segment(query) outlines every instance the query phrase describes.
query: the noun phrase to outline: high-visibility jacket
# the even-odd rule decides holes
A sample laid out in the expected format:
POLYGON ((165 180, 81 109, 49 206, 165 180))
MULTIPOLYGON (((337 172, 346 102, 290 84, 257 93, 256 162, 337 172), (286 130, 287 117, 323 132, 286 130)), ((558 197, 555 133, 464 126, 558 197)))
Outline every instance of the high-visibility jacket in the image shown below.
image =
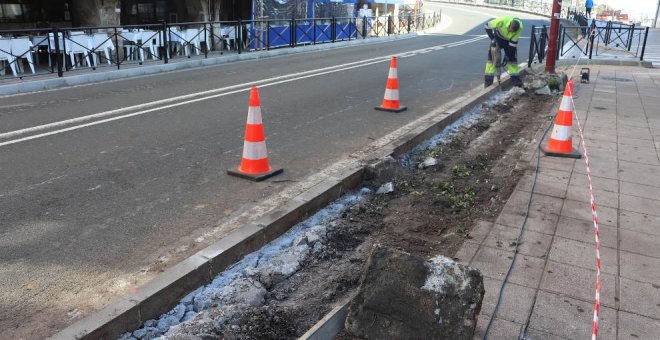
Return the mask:
POLYGON ((523 28, 522 22, 519 18, 512 16, 504 16, 492 20, 487 23, 485 28, 493 30, 496 36, 508 42, 510 47, 516 48, 519 39, 523 28), (514 20, 519 21, 519 29, 514 32, 509 32, 508 28, 510 24, 514 20))

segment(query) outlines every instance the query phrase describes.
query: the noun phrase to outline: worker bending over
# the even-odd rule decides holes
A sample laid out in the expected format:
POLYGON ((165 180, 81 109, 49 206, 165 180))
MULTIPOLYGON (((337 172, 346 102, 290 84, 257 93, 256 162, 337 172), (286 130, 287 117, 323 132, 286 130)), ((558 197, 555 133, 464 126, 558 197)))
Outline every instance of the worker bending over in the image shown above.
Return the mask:
MULTIPOLYGON (((500 49, 504 49, 507 62, 507 71, 511 78, 514 86, 522 86, 522 82, 520 76, 520 68, 517 63, 517 46, 523 27, 522 21, 518 18, 513 16, 503 16, 489 21, 485 26, 486 32, 491 40, 491 48, 496 46, 500 49)), ((493 84, 496 67, 491 54, 491 49, 489 48, 487 61, 485 71, 485 80, 484 85, 487 87, 493 84)))

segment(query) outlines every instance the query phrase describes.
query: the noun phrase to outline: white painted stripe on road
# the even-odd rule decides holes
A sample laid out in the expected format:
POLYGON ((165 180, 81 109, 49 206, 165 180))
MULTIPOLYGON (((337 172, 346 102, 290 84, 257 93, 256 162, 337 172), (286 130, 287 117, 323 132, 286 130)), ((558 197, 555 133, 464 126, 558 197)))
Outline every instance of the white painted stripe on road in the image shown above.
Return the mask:
MULTIPOLYGON (((387 55, 364 60, 286 75, 214 89, 165 99, 85 116, 37 126, 8 132, 0 134, 0 139, 8 139, 42 131, 88 121, 100 118, 111 117, 105 119, 73 126, 61 129, 7 141, 0 143, 0 147, 45 137, 83 128, 141 115, 148 113, 198 102, 247 91, 253 86, 266 87, 348 70, 391 61, 391 55, 387 55), (144 110, 123 115, 111 116, 140 109, 144 110), (168 105, 155 106, 168 103, 173 103, 168 105), (205 95, 205 97, 196 98, 205 95)), ((413 56, 422 51, 438 51, 446 48, 464 45, 484 39, 486 35, 465 40, 402 53, 397 56, 403 58, 413 56)))

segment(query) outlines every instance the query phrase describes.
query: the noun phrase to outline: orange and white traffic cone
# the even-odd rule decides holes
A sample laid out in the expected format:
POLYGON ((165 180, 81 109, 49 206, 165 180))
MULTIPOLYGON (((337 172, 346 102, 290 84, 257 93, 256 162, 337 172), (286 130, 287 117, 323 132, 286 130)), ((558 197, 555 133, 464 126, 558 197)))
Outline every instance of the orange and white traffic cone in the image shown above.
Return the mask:
POLYGON ((573 84, 572 80, 569 80, 566 86, 562 100, 555 120, 555 124, 547 146, 541 148, 545 155, 549 156, 573 158, 580 158, 581 156, 579 152, 573 148, 572 139, 572 123, 573 119, 574 105, 572 96, 573 92, 573 84))
POLYGON ((270 167, 267 152, 258 91, 256 87, 252 87, 250 93, 250 97, 243 152, 242 161, 240 166, 226 171, 231 175, 256 181, 260 181, 268 178, 283 172, 283 168, 274 169, 270 167))
POLYGON ((408 109, 404 106, 400 105, 398 86, 397 61, 396 56, 393 56, 391 62, 386 88, 383 101, 381 106, 375 107, 376 110, 394 112, 398 113, 408 109))

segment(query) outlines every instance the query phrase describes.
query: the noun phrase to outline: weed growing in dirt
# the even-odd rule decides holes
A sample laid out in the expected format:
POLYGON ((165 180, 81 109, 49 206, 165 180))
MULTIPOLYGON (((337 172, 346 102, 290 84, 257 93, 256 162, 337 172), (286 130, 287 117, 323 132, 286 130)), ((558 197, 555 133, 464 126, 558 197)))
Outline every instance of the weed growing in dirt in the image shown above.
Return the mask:
POLYGON ((464 165, 456 165, 451 168, 453 178, 462 178, 470 176, 471 173, 469 169, 464 165))

